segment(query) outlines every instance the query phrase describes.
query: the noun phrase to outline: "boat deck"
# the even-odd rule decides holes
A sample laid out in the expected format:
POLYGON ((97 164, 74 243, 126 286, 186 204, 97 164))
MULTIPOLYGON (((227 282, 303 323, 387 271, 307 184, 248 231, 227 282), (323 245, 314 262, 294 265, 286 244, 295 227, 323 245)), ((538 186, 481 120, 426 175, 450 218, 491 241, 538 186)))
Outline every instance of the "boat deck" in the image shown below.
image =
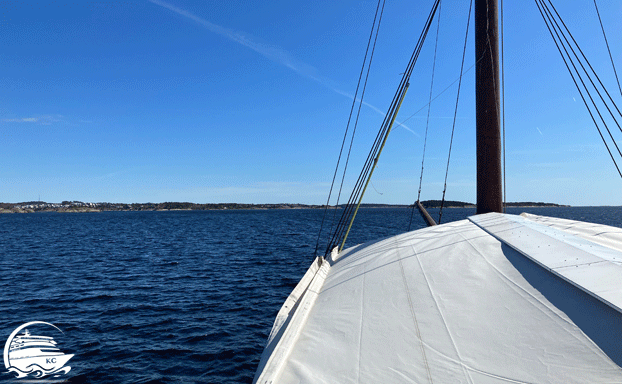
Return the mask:
POLYGON ((384 240, 360 245, 333 256, 320 265, 315 262, 279 313, 255 378, 257 383, 505 383, 549 383, 622 382, 622 229, 599 225, 529 215, 519 216, 492 213, 407 233, 384 240))

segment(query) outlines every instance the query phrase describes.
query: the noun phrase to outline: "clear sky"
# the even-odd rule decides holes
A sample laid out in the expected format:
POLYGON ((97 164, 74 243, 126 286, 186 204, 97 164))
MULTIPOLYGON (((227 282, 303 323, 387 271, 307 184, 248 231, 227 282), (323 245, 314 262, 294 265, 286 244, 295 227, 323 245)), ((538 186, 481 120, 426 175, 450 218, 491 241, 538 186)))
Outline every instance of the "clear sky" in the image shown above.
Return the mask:
MULTIPOLYGON (((79 200, 93 202, 160 202, 164 201, 321 204, 325 203, 376 6, 376 1, 217 1, 157 0, 149 1, 2 1, 0 7, 0 202, 79 200)), ((622 205, 621 181, 555 48, 533 1, 505 0, 507 201, 542 201, 576 205, 622 205)), ((348 195, 388 107, 433 0, 387 0, 369 82, 344 190, 348 195)), ((364 201, 405 205, 416 200, 427 109, 411 116, 428 102, 435 30, 424 47, 398 121, 409 120, 392 132, 364 201)), ((475 202, 474 70, 465 74, 459 107, 446 199, 475 202)), ((457 87, 456 83, 433 102, 421 200, 441 198, 457 87)), ((554 2, 618 104, 622 104, 592 0, 554 2)), ((465 0, 444 0, 442 5, 437 67, 433 94, 438 94, 458 78, 469 2, 465 0)), ((614 59, 622 72, 622 2, 615 0, 598 1, 614 59)), ((474 65, 473 33, 471 29, 465 67, 474 65)))

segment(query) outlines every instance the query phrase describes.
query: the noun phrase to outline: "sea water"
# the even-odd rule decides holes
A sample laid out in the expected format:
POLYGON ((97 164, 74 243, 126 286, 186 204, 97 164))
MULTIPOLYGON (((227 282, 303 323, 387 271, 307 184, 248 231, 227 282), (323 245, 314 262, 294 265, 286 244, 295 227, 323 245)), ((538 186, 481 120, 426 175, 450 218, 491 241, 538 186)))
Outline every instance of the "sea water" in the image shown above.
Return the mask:
MULTIPOLYGON (((14 330, 26 322, 41 321, 53 324, 63 332, 61 351, 76 354, 70 361, 71 371, 60 379, 73 383, 244 383, 251 382, 274 319, 281 305, 312 262, 323 210, 292 210, 196 211, 5 214, 0 217, 0 347, 14 330)), ((348 241, 349 245, 399 234, 407 230, 411 215, 409 208, 369 209, 360 210, 348 241)), ((565 208, 510 208, 507 213, 527 212, 622 227, 622 207, 571 207, 565 208)), ((443 211, 443 222, 463 219, 475 213, 474 209, 449 208, 443 211)), ((19 382, 0 365, 0 382, 19 382)), ((422 228, 424 224, 415 211, 410 229, 422 228)), ((329 211, 323 232, 330 230, 333 215, 329 211)), ((432 216, 438 218, 438 209, 430 209, 432 216)))

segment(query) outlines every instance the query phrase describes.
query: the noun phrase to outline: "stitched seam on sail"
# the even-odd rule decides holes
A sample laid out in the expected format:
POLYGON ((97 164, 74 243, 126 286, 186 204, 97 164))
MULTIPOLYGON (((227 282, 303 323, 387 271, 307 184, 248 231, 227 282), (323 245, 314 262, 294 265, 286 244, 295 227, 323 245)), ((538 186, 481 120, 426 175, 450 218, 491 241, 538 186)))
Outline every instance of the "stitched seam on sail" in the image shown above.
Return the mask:
POLYGON ((443 322, 443 324, 456 353, 459 359, 459 363, 465 375, 465 377, 469 382, 473 384, 474 382, 467 369, 459 352, 456 344, 452 336, 448 326, 445 320, 445 318, 437 301, 424 269, 416 249, 413 244, 412 248, 414 253, 415 258, 420 266, 421 272, 430 293, 430 295, 433 300, 443 322))
POLYGON ((428 377, 429 382, 432 383, 431 371, 428 363, 424 345, 416 315, 413 304, 404 269, 402 261, 399 250, 399 245, 396 239, 396 255, 399 264, 402 277, 411 314, 413 320, 416 328, 416 335, 419 340, 423 359, 428 377))
POLYGON ((366 264, 363 264, 363 268, 361 288, 361 312, 359 318, 360 319, 359 326, 358 358, 357 377, 357 383, 360 383, 361 373, 361 357, 363 333, 363 327, 365 295, 365 283, 367 270, 366 264))

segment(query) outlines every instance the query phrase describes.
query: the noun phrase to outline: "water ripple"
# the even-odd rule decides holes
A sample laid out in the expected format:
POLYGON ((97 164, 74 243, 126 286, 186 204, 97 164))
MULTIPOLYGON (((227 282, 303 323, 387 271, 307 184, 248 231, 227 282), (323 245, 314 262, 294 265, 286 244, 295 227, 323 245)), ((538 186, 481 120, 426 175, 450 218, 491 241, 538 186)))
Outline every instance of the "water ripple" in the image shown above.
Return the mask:
MULTIPOLYGON (((75 354, 68 383, 228 383, 251 382, 276 313, 311 263, 322 210, 270 210, 265 211, 145 212, 112 212, 71 214, 47 213, 0 215, 0 325, 0 339, 5 340, 16 327, 26 322, 37 320, 53 323, 65 332, 67 342, 62 351, 75 354)), ((363 209, 357 218, 357 223, 349 238, 350 245, 403 232, 411 212, 404 209, 363 209)), ((518 208, 509 213, 529 212, 620 226, 622 208, 518 208)), ((462 219, 475 212, 468 209, 447 209, 442 217, 447 221, 462 219)), ((417 216, 415 227, 424 227, 417 216)))

